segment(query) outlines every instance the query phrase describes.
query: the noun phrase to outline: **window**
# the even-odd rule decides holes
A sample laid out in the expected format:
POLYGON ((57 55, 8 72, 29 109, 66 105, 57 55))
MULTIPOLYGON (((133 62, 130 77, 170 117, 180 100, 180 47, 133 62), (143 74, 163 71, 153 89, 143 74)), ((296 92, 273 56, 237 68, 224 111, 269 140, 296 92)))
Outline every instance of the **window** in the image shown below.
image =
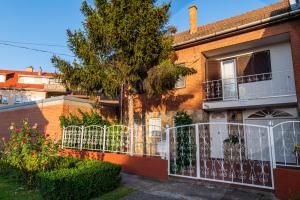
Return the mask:
POLYGON ((30 101, 30 97, 24 96, 16 96, 15 99, 15 104, 19 104, 23 103, 28 102, 30 101))
POLYGON ((43 82, 42 78, 40 77, 35 77, 25 76, 21 76, 23 77, 19 77, 19 83, 32 84, 42 84, 43 82))
POLYGON ((270 80, 271 78, 271 66, 270 51, 260 51, 262 52, 258 52, 251 54, 245 55, 237 57, 237 67, 238 75, 239 77, 244 76, 249 76, 244 79, 239 81, 248 82, 270 80))
POLYGON ((0 82, 5 82, 6 80, 6 76, 4 75, 0 75, 0 82))
POLYGON ((185 77, 180 75, 175 85, 176 90, 177 89, 184 88, 186 85, 185 81, 185 77))
POLYGON ((159 118, 150 118, 149 121, 149 130, 150 136, 160 136, 161 128, 161 119, 159 118))
POLYGON ((22 103, 22 96, 16 96, 15 99, 15 104, 19 104, 22 103))
POLYGON ((0 103, 3 104, 8 104, 8 96, 1 96, 0 94, 0 103))

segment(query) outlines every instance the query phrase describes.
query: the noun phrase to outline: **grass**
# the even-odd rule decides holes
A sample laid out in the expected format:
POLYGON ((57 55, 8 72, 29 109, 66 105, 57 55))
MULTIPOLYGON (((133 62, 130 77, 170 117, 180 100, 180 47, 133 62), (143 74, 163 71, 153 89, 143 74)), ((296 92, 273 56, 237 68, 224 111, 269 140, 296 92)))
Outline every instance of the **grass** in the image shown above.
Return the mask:
MULTIPOLYGON (((3 200, 41 200, 43 199, 37 190, 33 191, 29 191, 20 185, 18 184, 13 180, 4 177, 0 177, 0 199, 3 200)), ((118 200, 128 195, 133 192, 134 192, 134 189, 123 186, 121 186, 113 191, 92 200, 118 200)))

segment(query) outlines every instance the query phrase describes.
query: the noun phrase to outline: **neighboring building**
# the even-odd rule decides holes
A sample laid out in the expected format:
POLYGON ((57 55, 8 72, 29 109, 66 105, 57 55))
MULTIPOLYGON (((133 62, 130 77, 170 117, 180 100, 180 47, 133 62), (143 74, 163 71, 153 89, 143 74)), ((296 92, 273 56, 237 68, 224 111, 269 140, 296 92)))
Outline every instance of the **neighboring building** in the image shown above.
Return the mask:
POLYGON ((61 85, 55 77, 55 74, 53 73, 42 72, 42 68, 39 68, 38 72, 33 72, 33 67, 29 67, 24 71, 4 70, 0 70, 0 106, 18 104, 33 101, 41 100, 45 99, 49 97, 57 96, 66 94, 66 90, 64 86, 61 85))
POLYGON ((171 94, 148 99, 144 96, 135 98, 135 124, 142 124, 163 126, 168 125, 173 126, 173 116, 177 111, 186 110, 192 117, 194 122, 236 122, 268 125, 270 121, 274 124, 289 120, 298 120, 300 89, 300 17, 299 2, 294 0, 283 0, 269 6, 207 25, 197 27, 197 6, 190 6, 190 30, 183 32, 174 35, 174 48, 178 58, 177 63, 196 69, 197 73, 193 75, 181 78, 171 94))

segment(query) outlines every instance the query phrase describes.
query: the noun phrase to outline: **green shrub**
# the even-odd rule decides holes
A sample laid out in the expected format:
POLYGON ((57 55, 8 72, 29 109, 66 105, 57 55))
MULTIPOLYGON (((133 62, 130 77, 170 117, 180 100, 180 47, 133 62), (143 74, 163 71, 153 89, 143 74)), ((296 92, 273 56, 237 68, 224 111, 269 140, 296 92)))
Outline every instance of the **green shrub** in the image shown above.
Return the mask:
POLYGON ((21 127, 17 128, 13 123, 10 127, 10 136, 8 140, 3 139, 1 145, 2 149, 1 160, 3 161, 2 166, 2 170, 6 170, 4 166, 9 165, 13 169, 10 173, 11 176, 15 176, 19 180, 31 187, 35 185, 34 179, 35 181, 34 175, 38 172, 47 170, 48 163, 50 158, 58 153, 58 145, 55 141, 48 138, 48 136, 41 133, 37 130, 36 126, 32 127, 30 125, 27 121, 24 121, 21 127))
MULTIPOLYGON (((172 173, 176 173, 173 171, 181 171, 182 169, 190 166, 190 157, 187 155, 190 155, 190 151, 194 152, 196 148, 192 147, 191 149, 190 141, 190 137, 194 137, 189 135, 192 133, 190 132, 191 128, 190 126, 180 128, 176 129, 176 141, 178 145, 176 150, 178 155, 176 161, 177 165, 176 166, 176 170, 173 165, 173 167, 171 167, 172 173)), ((190 115, 188 115, 186 111, 180 111, 182 112, 177 112, 174 117, 174 124, 176 127, 179 126, 189 125, 192 124, 192 119, 190 115)))
POLYGON ((89 112, 84 112, 79 109, 78 108, 79 115, 75 115, 71 114, 68 116, 60 116, 60 125, 62 128, 64 127, 73 125, 78 126, 88 126, 92 125, 105 126, 103 125, 109 126, 110 124, 107 120, 102 117, 99 113, 93 110, 92 110, 89 112))
POLYGON ((53 200, 57 200, 62 199, 66 200, 71 199, 89 199, 100 195, 113 190, 120 185, 120 174, 121 168, 120 166, 109 163, 88 160, 84 160, 80 162, 77 162, 75 168, 68 169, 64 169, 56 170, 48 172, 42 172, 37 175, 38 179, 39 187, 40 192, 44 199, 53 200))

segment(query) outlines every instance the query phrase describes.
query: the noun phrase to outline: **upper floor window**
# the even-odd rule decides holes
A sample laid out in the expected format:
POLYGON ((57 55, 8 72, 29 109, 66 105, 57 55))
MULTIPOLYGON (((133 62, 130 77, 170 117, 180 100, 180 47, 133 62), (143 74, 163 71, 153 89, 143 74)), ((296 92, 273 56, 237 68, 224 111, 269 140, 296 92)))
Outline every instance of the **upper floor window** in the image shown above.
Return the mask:
POLYGON ((185 77, 181 75, 180 75, 175 85, 175 87, 176 89, 185 88, 186 84, 185 77))
POLYGON ((0 73, 0 82, 5 82, 6 80, 6 75, 1 75, 0 73))
MULTIPOLYGON (((236 65, 234 70, 236 74, 234 77, 238 77, 237 78, 238 83, 252 82, 256 81, 269 80, 272 78, 271 69, 271 64, 270 51, 269 50, 263 51, 243 55, 230 58, 230 60, 235 60, 236 65)), ((223 79, 221 71, 221 63, 224 61, 216 60, 208 60, 206 67, 206 80, 211 81, 223 79)))
POLYGON ((40 77, 24 76, 20 76, 19 79, 19 83, 30 84, 48 84, 50 83, 50 79, 46 77, 40 77))

